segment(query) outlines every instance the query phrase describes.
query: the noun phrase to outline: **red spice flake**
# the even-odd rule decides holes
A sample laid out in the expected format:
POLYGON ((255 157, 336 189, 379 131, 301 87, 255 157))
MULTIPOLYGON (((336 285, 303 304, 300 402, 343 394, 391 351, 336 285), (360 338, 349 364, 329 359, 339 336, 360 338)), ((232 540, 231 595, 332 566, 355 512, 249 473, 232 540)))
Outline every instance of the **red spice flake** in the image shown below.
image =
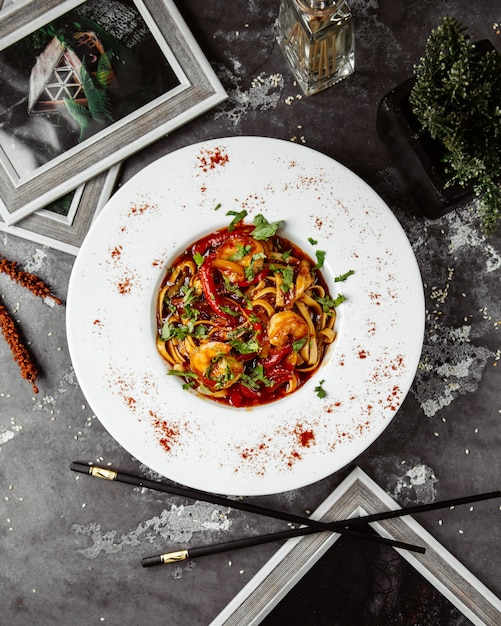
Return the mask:
POLYGON ((379 306, 381 305, 381 294, 375 293, 373 292, 369 294, 369 296, 372 302, 379 306))
POLYGON ((332 413, 333 412, 335 408, 339 408, 340 407, 342 403, 340 401, 336 401, 336 402, 330 404, 324 407, 324 411, 328 413, 332 413))
POLYGON ((122 250, 123 249, 121 245, 117 245, 119 246, 115 246, 111 251, 111 255, 112 259, 116 261, 121 256, 122 250))
POLYGON ((358 357, 361 359, 366 359, 368 355, 368 354, 365 350, 361 349, 358 353, 358 357))
POLYGON ((394 412, 397 410, 400 405, 400 401, 399 400, 401 396, 401 391, 398 385, 395 385, 387 396, 386 401, 387 404, 384 407, 384 409, 389 409, 394 412))
POLYGON ((199 166, 204 172, 215 169, 216 166, 223 166, 229 162, 229 156, 218 147, 213 148, 215 149, 207 150, 202 150, 197 158, 200 164, 199 166))
POLYGON ((313 430, 304 430, 302 424, 298 423, 293 431, 296 436, 299 443, 302 447, 310 447, 310 444, 314 442, 315 438, 315 434, 314 434, 313 430))
POLYGON ((136 410, 136 406, 137 402, 135 398, 128 396, 124 396, 123 399, 125 403, 128 407, 129 408, 134 411, 136 410))
POLYGON ((38 388, 36 385, 38 371, 26 348, 22 342, 14 320, 4 306, 0 304, 0 325, 2 333, 11 350, 13 356, 21 371, 21 376, 26 380, 31 383, 34 393, 38 393, 38 388))
POLYGON ((405 363, 404 359, 402 355, 397 355, 396 359, 392 362, 391 366, 392 370, 396 370, 404 367, 405 363))
POLYGON ((98 319, 95 319, 93 323, 94 325, 98 326, 102 326, 102 322, 98 319))
POLYGON ((125 295, 130 293, 132 288, 132 282, 130 278, 131 277, 125 277, 123 281, 117 283, 117 288, 120 294, 125 295))
POLYGON ((147 211, 158 208, 158 205, 150 203, 145 198, 142 203, 130 203, 129 208, 128 217, 139 216, 137 215, 142 215, 147 211))
POLYGON ((298 461, 302 458, 298 451, 292 451, 289 456, 287 463, 288 467, 292 467, 294 463, 298 461))
POLYGON ((178 425, 166 421, 158 417, 156 413, 150 410, 149 413, 152 418, 152 423, 158 435, 158 441, 161 446, 166 452, 171 452, 172 446, 178 442, 180 433, 180 429, 178 425))
POLYGON ((364 424, 359 424, 356 426, 356 430, 361 434, 367 429, 370 428, 370 423, 368 420, 363 423, 364 424))
POLYGON ((374 322, 368 322, 368 334, 370 335, 374 335, 376 332, 376 323, 374 322))

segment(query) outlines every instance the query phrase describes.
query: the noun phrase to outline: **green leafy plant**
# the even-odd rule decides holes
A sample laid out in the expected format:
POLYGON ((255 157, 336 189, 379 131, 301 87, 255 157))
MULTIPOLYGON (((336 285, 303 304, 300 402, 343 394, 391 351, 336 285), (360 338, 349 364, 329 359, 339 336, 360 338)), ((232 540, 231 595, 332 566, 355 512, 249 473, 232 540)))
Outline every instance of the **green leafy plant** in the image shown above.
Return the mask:
POLYGON ((464 28, 455 18, 449 16, 441 19, 439 26, 432 31, 427 41, 424 56, 415 67, 415 83, 410 95, 410 103, 414 114, 423 128, 444 146, 443 162, 448 186, 457 183, 465 187, 470 186, 479 200, 483 229, 487 234, 491 234, 497 226, 501 217, 501 56, 495 49, 481 55, 464 28))
POLYGON ((111 111, 111 105, 107 90, 111 69, 111 65, 108 56, 104 53, 99 58, 96 76, 93 78, 84 65, 81 66, 80 75, 82 85, 87 101, 87 107, 68 98, 64 98, 64 103, 69 112, 78 123, 81 129, 80 140, 82 140, 86 131, 93 120, 98 122, 113 121, 113 117, 111 111))

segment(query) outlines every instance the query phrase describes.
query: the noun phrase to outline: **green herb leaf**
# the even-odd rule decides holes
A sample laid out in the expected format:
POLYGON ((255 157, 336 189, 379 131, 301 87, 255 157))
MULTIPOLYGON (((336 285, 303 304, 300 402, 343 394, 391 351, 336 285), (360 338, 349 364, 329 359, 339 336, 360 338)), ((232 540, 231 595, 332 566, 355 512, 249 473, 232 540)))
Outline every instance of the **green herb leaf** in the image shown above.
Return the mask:
POLYGON ((223 305, 219 308, 221 308, 221 310, 230 315, 236 317, 237 317, 241 314, 239 312, 234 310, 227 306, 223 306, 223 305))
POLYGON ((283 221, 281 220, 273 223, 269 223, 266 218, 262 215, 258 214, 253 221, 255 227, 251 234, 254 239, 259 240, 266 240, 275 235, 278 229, 283 221))
POLYGON ((262 364, 260 364, 253 369, 250 374, 245 373, 241 375, 240 381, 243 385, 251 389, 258 390, 259 388, 259 383, 263 384, 267 387, 271 387, 274 383, 264 375, 264 368, 262 364))
POLYGON ((323 267, 325 259, 325 255, 326 255, 325 251, 317 250, 315 254, 316 254, 317 262, 313 269, 320 269, 323 267))
POLYGON ((259 344, 254 340, 246 341, 242 341, 235 339, 229 342, 234 349, 241 354, 252 354, 258 352, 259 348, 259 344))
POLYGON ((342 282, 346 281, 347 278, 355 273, 354 270, 349 270, 347 272, 336 277, 334 278, 335 282, 342 282))
POLYGON ((312 245, 316 245, 318 242, 318 241, 310 237, 309 236, 308 240, 312 245))
POLYGON ((322 385, 325 383, 325 380, 321 380, 318 385, 314 388, 314 390, 319 398, 323 398, 327 395, 322 385))
POLYGON ((238 261, 248 255, 251 250, 251 246, 247 245, 237 244, 237 251, 232 255, 229 258, 230 261, 238 261))
POLYGON ((203 263, 205 259, 205 257, 199 253, 197 252, 196 251, 193 255, 193 259, 198 267, 200 267, 203 263))
POLYGON ((181 371, 173 369, 170 369, 167 373, 167 375, 177 376, 181 377, 192 378, 198 378, 198 376, 194 373, 190 371, 181 371))
POLYGON ((189 332, 188 326, 182 325, 175 325, 167 321, 164 325, 161 332, 161 339, 165 341, 175 338, 181 340, 185 339, 189 332))
POLYGON ((282 271, 283 281, 281 285, 281 289, 285 292, 288 292, 291 287, 293 282, 294 276, 293 268, 288 265, 282 271))
POLYGON ((293 342, 292 347, 294 352, 298 352, 302 349, 305 344, 307 340, 307 338, 306 337, 299 340, 293 342))
POLYGON ((329 314, 331 310, 336 308, 340 304, 345 301, 346 297, 340 294, 334 299, 327 297, 319 297, 315 300, 321 305, 324 312, 329 314))
POLYGON ((229 211, 225 214, 229 216, 233 215, 234 217, 232 221, 230 223, 228 227, 228 232, 232 232, 235 228, 237 224, 245 218, 247 214, 247 210, 244 210, 239 212, 231 211, 229 211))

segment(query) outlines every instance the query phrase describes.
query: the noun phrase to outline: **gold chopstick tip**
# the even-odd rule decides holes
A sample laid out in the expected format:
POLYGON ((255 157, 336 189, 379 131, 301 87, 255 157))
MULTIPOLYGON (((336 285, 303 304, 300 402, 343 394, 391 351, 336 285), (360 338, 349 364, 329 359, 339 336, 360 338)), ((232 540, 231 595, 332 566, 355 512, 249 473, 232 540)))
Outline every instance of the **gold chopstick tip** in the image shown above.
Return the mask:
POLYGON ((91 476, 108 480, 115 480, 117 476, 117 472, 109 469, 93 466, 91 466, 89 472, 91 476))
POLYGON ((173 552, 160 555, 161 562, 164 564, 176 562, 188 559, 189 555, 188 550, 181 550, 179 551, 173 552))

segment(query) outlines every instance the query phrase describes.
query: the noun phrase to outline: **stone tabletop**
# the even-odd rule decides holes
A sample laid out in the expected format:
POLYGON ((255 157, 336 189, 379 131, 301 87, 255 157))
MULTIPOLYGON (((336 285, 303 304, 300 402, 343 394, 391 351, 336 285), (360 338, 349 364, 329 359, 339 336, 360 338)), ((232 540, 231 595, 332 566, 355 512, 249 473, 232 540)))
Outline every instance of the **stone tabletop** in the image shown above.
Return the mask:
MULTIPOLYGON (((375 124, 378 101, 393 87, 409 77, 424 48, 424 42, 442 15, 452 14, 468 27, 474 39, 489 38, 501 49, 501 10, 498 0, 395 3, 390 0, 351 0, 356 36, 356 72, 346 80, 315 96, 305 97, 297 87, 274 38, 279 0, 251 0, 239 3, 182 1, 178 7, 229 95, 225 102, 128 159, 123 165, 119 184, 123 184, 150 162, 183 146, 207 139, 237 135, 260 135, 301 143, 334 158, 365 180, 386 202, 408 235, 421 271, 426 303, 426 325, 422 355, 411 391, 388 428, 371 447, 338 473, 304 489, 248 500, 301 514, 314 510, 357 465, 401 505, 416 504, 498 489, 501 463, 501 230, 487 238, 481 230, 474 202, 433 222, 423 217, 416 208, 394 163, 377 134, 375 124)), ((6 342, 0 340, 0 623, 16 625, 168 624, 172 626, 207 626, 278 548, 273 544, 147 570, 140 567, 141 558, 173 546, 192 546, 225 541, 253 533, 284 529, 282 524, 226 508, 78 475, 69 470, 71 461, 92 462, 153 478, 159 478, 125 451, 104 429, 81 391, 70 360, 65 331, 65 302, 74 256, 6 233, 0 233, 0 254, 44 279, 64 304, 36 298, 0 273, 0 301, 14 316, 40 368, 37 395, 20 375, 6 342)), ((420 516, 419 522, 496 595, 501 596, 501 501, 494 500, 420 516)))

